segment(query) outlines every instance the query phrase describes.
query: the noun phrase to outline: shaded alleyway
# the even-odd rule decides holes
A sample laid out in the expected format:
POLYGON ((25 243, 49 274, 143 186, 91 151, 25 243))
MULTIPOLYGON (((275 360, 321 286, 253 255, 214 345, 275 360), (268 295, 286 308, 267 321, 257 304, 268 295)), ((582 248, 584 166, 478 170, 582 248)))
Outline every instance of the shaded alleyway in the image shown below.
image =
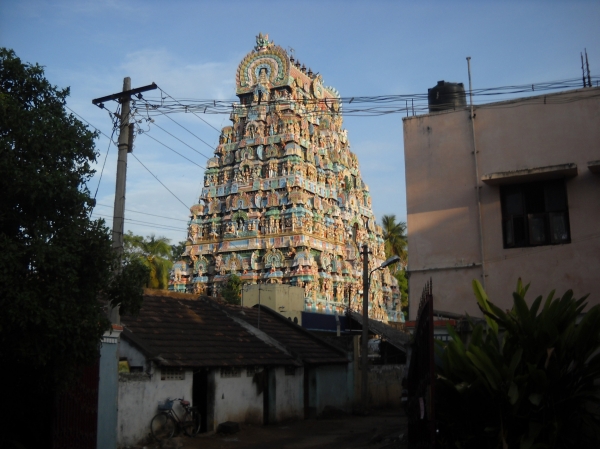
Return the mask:
MULTIPOLYGON (((296 421, 266 426, 252 426, 244 425, 239 433, 232 435, 205 434, 194 438, 181 437, 182 449, 302 449, 306 448, 317 449, 333 448, 348 449, 368 448, 379 449, 405 448, 406 444, 401 444, 400 435, 406 435, 406 417, 400 410, 375 410, 367 416, 359 416, 342 414, 324 419, 296 421)), ((145 446, 149 449, 160 448, 158 444, 145 446)))

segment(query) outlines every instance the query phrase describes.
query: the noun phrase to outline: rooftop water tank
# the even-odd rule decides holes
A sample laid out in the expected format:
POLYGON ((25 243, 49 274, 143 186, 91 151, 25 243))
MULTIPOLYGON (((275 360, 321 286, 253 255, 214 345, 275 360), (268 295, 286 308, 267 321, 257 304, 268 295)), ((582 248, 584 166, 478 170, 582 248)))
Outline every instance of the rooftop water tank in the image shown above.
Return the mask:
POLYGON ((448 110, 454 110, 465 107, 467 106, 464 85, 463 83, 457 83, 447 82, 443 81, 439 81, 435 87, 428 89, 428 104, 430 113, 448 110))

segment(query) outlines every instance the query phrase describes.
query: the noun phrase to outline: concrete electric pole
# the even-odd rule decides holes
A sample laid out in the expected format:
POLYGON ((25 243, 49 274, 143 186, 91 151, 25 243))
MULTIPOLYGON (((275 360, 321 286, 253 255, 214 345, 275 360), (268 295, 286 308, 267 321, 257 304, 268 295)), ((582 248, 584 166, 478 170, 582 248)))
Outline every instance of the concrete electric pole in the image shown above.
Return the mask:
MULTIPOLYGON (((126 184, 127 162, 127 154, 132 151, 133 145, 133 123, 130 127, 130 121, 129 123, 131 95, 155 89, 158 87, 155 83, 131 90, 131 78, 125 77, 123 83, 123 88, 122 92, 99 98, 92 100, 92 103, 104 109, 104 101, 116 100, 122 104, 121 112, 118 116, 119 120, 118 157, 112 231, 112 245, 114 250, 120 259, 123 252, 124 220, 126 184)), ((120 320, 118 308, 111 309, 110 316, 112 323, 119 324, 120 320)))
POLYGON ((370 252, 367 245, 363 245, 361 251, 363 258, 363 295, 362 314, 363 316, 361 344, 361 394, 363 413, 367 413, 368 407, 368 328, 369 330, 368 315, 369 281, 369 256, 370 252))

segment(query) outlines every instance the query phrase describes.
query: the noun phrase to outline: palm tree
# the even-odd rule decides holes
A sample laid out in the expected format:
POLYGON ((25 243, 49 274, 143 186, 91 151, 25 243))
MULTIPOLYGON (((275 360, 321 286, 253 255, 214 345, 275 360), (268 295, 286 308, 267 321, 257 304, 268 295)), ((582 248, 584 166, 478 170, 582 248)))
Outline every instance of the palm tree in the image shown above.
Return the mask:
POLYGON ((168 281, 169 271, 172 266, 171 256, 172 250, 169 239, 162 237, 157 237, 153 234, 145 238, 141 236, 134 235, 130 232, 124 236, 125 249, 129 257, 139 257, 142 261, 150 270, 150 274, 146 286, 150 288, 166 289, 168 285, 168 281))
POLYGON ((382 220, 383 235, 386 257, 390 257, 396 255, 400 257, 402 266, 406 266, 407 262, 407 247, 406 222, 401 221, 397 223, 395 215, 383 215, 382 220))

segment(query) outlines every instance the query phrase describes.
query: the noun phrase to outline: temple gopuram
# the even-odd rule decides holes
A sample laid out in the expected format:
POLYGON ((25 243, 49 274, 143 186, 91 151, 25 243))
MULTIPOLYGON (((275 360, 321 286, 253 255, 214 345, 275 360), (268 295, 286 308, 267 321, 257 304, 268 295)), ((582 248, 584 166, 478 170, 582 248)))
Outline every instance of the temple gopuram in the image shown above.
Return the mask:
MULTIPOLYGON (((198 293, 216 296, 231 274, 236 274, 246 283, 285 283, 305 288, 305 311, 343 314, 348 307, 357 312, 362 310, 362 273, 361 246, 366 243, 372 252, 369 263, 370 269, 378 268, 385 259, 384 242, 371 207, 371 198, 368 187, 361 178, 357 156, 351 152, 347 130, 342 129, 341 99, 336 89, 324 85, 322 76, 301 65, 285 49, 270 42, 267 35, 258 34, 255 48, 241 61, 236 73, 236 92, 240 102, 232 104, 231 125, 223 128, 214 156, 208 160, 200 201, 191 208, 188 238, 183 260, 174 265, 169 288, 176 291, 198 293)), ((370 290, 370 318, 386 321, 401 321, 400 298, 396 280, 387 268, 373 272, 370 290)))

